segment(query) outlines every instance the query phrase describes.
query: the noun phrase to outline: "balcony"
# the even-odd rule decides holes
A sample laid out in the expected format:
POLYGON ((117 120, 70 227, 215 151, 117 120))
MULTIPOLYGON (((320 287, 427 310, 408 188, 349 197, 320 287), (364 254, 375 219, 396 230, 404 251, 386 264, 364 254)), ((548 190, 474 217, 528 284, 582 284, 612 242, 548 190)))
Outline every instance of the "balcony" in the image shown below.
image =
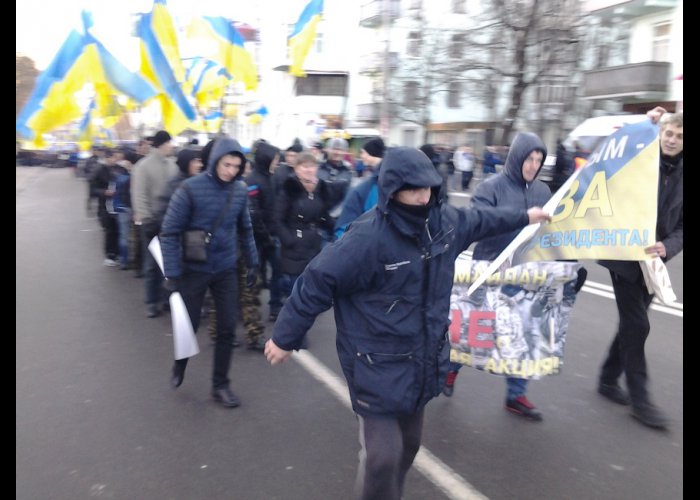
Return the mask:
POLYGON ((671 77, 670 72, 671 64, 667 62, 650 61, 641 63, 629 64, 584 72, 584 99, 595 100, 599 99, 646 100, 656 100, 665 98, 670 89, 671 77))
POLYGON ((382 18, 383 6, 386 5, 388 9, 388 22, 392 22, 400 16, 400 0, 371 0, 361 6, 360 26, 368 28, 379 28, 382 24, 382 18))
MULTIPOLYGON (((362 62, 359 71, 361 75, 370 76, 383 72, 384 66, 384 51, 370 53, 362 58, 362 62)), ((388 52, 387 68, 389 72, 394 72, 398 67, 399 56, 397 52, 388 52)))

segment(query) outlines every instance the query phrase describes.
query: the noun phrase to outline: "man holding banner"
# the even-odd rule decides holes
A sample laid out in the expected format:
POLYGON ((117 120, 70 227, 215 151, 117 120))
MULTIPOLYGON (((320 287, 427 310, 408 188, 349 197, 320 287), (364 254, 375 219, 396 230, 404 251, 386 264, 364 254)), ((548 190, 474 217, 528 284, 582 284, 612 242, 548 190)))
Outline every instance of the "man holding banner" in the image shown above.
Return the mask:
MULTIPOLYGON (((485 180, 477 187, 472 200, 472 207, 531 207, 544 205, 552 194, 547 185, 536 178, 547 153, 545 145, 539 137, 532 133, 522 132, 515 137, 505 162, 503 171, 485 180)), ((524 378, 506 377, 507 392, 505 408, 512 413, 534 421, 542 420, 541 414, 525 396, 528 380, 524 378)), ((473 260, 491 260, 497 257, 517 234, 518 230, 487 238, 477 243, 473 255, 473 260)), ((461 367, 460 363, 452 362, 443 393, 448 397, 452 395, 455 380, 461 367)), ((503 292, 515 288, 510 296, 515 296, 520 288, 504 286, 503 292)), ((498 313, 497 318, 504 316, 498 313)))
MULTIPOLYGON (((647 387, 647 374, 644 347, 646 339, 650 331, 650 325, 647 313, 652 297, 645 284, 639 261, 603 260, 600 264, 609 269, 620 319, 618 329, 600 373, 598 390, 600 394, 618 404, 632 405, 632 415, 647 426, 663 429, 667 427, 667 419, 663 412, 651 402, 647 387), (629 395, 619 386, 618 380, 624 371, 629 395)), ((656 227, 656 242, 645 249, 646 253, 667 261, 683 250, 683 113, 666 116, 661 125, 659 172, 656 227)), ((664 111, 657 108, 654 112, 664 111)))

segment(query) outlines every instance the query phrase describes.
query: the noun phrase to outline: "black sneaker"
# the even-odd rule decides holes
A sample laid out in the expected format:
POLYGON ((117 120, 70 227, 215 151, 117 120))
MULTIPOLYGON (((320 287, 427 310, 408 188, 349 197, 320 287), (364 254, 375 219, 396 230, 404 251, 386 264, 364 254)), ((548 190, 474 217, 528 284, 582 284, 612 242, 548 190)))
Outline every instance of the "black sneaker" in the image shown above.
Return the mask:
POLYGON ((221 389, 214 389, 212 392, 212 396, 214 400, 220 403, 225 407, 230 408, 238 407, 241 403, 239 399, 233 392, 230 388, 226 387, 221 389))
POLYGON ((632 416, 637 419, 643 424, 656 429, 667 429, 668 424, 668 420, 664 413, 654 405, 650 403, 646 403, 641 405, 633 405, 632 410, 632 416))
POLYGON ((505 407, 506 410, 512 413, 533 421, 542 421, 542 415, 531 402, 530 403, 526 396, 522 395, 514 399, 507 400, 505 407))
POLYGON ((629 395, 617 384, 608 384, 600 383, 598 386, 598 393, 610 400, 618 404, 626 406, 632 404, 629 395))
POLYGON ((147 310, 147 317, 149 318, 153 318, 157 317, 161 315, 161 311, 158 306, 157 304, 149 304, 147 310))

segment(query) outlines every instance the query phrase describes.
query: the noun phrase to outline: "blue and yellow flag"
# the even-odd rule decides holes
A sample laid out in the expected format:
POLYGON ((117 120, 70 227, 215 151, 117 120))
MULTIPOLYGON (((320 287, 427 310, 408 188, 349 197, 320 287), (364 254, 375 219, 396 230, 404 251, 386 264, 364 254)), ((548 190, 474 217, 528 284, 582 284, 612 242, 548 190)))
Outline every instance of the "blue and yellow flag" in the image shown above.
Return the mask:
POLYGON ((574 173, 545 206, 554 208, 552 222, 541 226, 534 236, 513 253, 513 264, 536 260, 581 259, 643 260, 649 257, 643 249, 655 243, 659 166, 659 148, 658 127, 649 121, 626 125, 608 137, 589 157, 584 167, 574 173))
POLYGON ((71 31, 56 55, 45 71, 38 77, 35 87, 28 101, 16 121, 16 130, 22 136, 33 140, 35 147, 43 147, 43 134, 80 118, 84 114, 74 95, 88 84, 92 84, 96 93, 100 96, 96 105, 98 115, 104 117, 111 116, 103 104, 114 98, 119 93, 124 94, 137 102, 143 102, 156 94, 150 84, 130 71, 107 51, 105 47, 88 32, 91 22, 89 13, 83 12, 85 33, 80 33, 76 30, 71 31))
POLYGON ((185 71, 180 56, 176 33, 173 21, 167 9, 165 0, 154 0, 152 12, 143 14, 139 22, 138 33, 140 39, 141 63, 140 73, 160 91, 157 99, 160 101, 164 128, 172 135, 176 135, 187 127, 197 117, 194 109, 187 99, 182 89, 181 85, 185 77, 185 71))
POLYGON ((211 41, 213 46, 212 54, 204 54, 225 68, 235 81, 244 82, 246 90, 256 90, 258 85, 258 76, 256 67, 251 54, 244 48, 244 39, 230 20, 223 17, 212 17, 206 16, 202 18, 195 18, 188 27, 187 36, 192 39, 205 39, 211 41))
POLYGON ((256 124, 261 123, 264 118, 269 114, 268 109, 263 105, 251 113, 249 113, 248 119, 250 124, 256 124))
POLYGON ((289 71, 293 76, 303 77, 307 75, 302 68, 304 62, 307 56, 316 35, 317 26, 321 19, 323 8, 323 0, 311 0, 304 9, 296 24, 292 33, 288 38, 289 55, 291 62, 289 71))
POLYGON ((215 110, 205 114, 204 114, 202 118, 198 120, 193 128, 198 132, 209 133, 216 133, 220 131, 223 119, 223 112, 215 110))
POLYGON ((78 138, 77 142, 81 151, 87 151, 91 149, 94 135, 92 120, 92 113, 95 107, 95 100, 93 99, 79 126, 78 138))
POLYGON ((227 85, 232 78, 225 68, 219 64, 211 60, 200 57, 195 57, 190 60, 186 70, 186 88, 190 95, 194 97, 199 107, 204 108, 215 106, 219 106, 227 85))

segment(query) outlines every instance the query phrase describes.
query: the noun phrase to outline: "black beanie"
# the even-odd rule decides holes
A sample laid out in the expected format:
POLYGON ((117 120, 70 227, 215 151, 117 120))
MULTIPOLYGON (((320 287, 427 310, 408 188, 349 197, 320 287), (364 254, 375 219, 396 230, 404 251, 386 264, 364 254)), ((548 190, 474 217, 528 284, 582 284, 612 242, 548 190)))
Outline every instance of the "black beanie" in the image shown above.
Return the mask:
POLYGON ((159 148, 159 147, 172 139, 169 133, 164 130, 160 130, 154 135, 152 145, 155 148, 159 148))
POLYGON ((383 158, 385 150, 385 145, 383 140, 379 137, 368 140, 364 145, 363 149, 370 155, 374 157, 383 158))

